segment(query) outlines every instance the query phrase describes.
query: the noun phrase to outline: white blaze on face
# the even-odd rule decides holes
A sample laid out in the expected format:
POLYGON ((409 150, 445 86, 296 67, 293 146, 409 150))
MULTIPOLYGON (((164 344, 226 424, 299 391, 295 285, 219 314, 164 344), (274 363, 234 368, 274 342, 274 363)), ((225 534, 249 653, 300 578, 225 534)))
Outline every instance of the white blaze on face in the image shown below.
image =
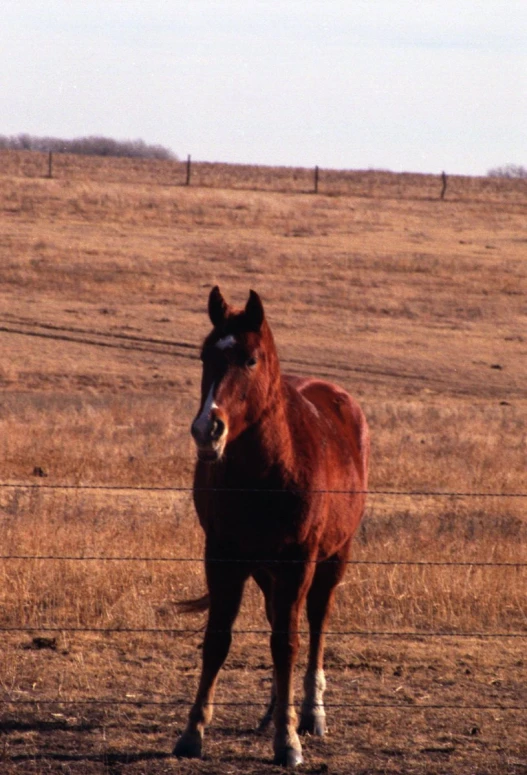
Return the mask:
POLYGON ((232 347, 236 344, 236 338, 232 335, 228 335, 219 340, 218 341, 215 346, 219 349, 222 350, 228 349, 232 347))
POLYGON ((198 433, 205 435, 210 420, 211 410, 218 408, 214 400, 215 383, 212 383, 208 394, 203 405, 202 411, 195 421, 194 426, 198 433))

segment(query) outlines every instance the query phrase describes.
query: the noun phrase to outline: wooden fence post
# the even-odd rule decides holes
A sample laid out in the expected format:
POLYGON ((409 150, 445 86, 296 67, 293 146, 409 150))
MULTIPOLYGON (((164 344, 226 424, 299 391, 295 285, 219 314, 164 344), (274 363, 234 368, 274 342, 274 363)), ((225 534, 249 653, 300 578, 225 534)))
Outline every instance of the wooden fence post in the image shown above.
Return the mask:
POLYGON ((191 155, 189 154, 187 158, 186 173, 186 186, 190 186, 191 172, 191 155))
POLYGON ((319 167, 315 165, 314 180, 314 193, 316 194, 318 193, 319 173, 319 167))
POLYGON ((445 172, 443 170, 442 175, 442 188, 440 196, 441 200, 443 200, 444 199, 447 187, 447 176, 445 172))

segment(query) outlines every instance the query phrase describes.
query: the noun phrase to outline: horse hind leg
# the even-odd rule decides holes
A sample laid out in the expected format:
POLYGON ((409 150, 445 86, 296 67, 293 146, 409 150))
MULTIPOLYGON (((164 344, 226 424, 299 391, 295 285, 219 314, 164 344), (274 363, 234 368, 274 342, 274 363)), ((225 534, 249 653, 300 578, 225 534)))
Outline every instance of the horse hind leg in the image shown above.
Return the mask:
POLYGON ((323 699, 326 686, 323 661, 324 657, 325 630, 333 602, 336 586, 344 574, 347 551, 347 546, 345 551, 334 557, 318 565, 307 599, 307 611, 310 633, 308 664, 304 680, 304 697, 301 709, 300 723, 298 729, 299 733, 323 736, 326 731, 326 716, 323 699))

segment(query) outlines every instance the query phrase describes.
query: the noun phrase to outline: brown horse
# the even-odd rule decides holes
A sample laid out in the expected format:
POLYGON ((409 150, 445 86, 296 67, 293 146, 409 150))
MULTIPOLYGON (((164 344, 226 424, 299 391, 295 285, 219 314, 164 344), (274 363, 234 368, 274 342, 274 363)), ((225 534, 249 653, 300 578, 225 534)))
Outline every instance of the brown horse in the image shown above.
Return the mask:
POLYGON ((244 310, 231 309, 216 286, 210 293, 208 309, 213 329, 204 342, 201 357, 203 364, 200 408, 191 428, 198 454, 194 483, 194 502, 206 538, 205 559, 209 612, 204 640, 201 679, 186 729, 176 743, 174 754, 181 757, 200 757, 205 726, 211 719, 216 678, 230 648, 232 627, 240 606, 245 581, 251 576, 261 588, 271 629, 271 649, 274 667, 272 700, 261 726, 275 718, 274 763, 293 767, 303 761, 298 731, 321 735, 325 732, 323 651, 324 633, 336 586, 343 576, 352 538, 364 511, 370 433, 359 405, 345 391, 326 381, 282 375, 273 338, 259 296, 252 290, 244 310), (298 629, 300 612, 306 601, 310 635, 309 653, 299 727, 293 704, 293 672, 299 644, 298 629))

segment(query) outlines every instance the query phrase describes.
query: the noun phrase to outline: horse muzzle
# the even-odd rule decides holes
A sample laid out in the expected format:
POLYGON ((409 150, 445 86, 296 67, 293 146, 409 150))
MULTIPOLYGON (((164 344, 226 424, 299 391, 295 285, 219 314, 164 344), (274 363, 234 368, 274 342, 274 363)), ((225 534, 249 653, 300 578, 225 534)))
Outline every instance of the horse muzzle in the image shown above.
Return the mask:
POLYGON ((216 462, 221 459, 225 446, 227 438, 228 430, 226 422, 215 411, 208 417, 198 416, 191 425, 191 434, 196 444, 198 457, 202 462, 216 462))

